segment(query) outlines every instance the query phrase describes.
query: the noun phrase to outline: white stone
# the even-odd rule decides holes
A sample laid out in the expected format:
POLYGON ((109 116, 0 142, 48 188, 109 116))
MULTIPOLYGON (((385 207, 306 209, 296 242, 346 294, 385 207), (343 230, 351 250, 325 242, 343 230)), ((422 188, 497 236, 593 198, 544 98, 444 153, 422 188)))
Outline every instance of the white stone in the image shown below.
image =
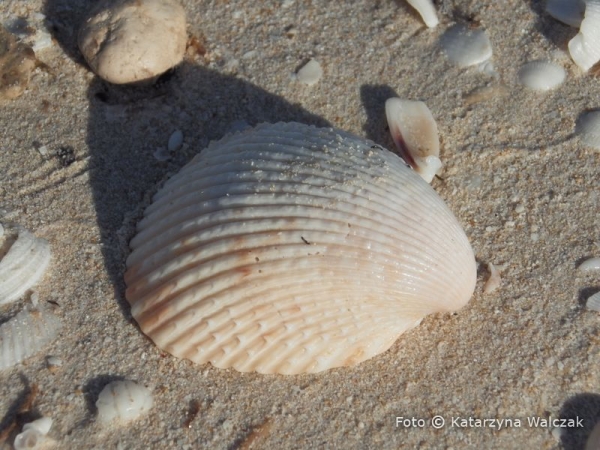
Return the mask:
POLYGON ((183 58, 187 42, 185 11, 177 0, 103 0, 93 9, 89 17, 80 30, 78 41, 82 54, 94 72, 107 81, 117 84, 129 83, 150 80, 178 64, 183 58))

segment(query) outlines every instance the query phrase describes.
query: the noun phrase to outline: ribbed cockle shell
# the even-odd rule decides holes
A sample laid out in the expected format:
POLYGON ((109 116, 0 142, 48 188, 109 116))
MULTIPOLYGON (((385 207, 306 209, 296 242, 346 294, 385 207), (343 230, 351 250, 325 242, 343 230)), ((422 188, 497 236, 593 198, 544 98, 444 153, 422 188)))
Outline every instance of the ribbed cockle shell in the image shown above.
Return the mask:
POLYGON ((161 349, 182 358, 246 372, 295 374, 357 364, 388 349, 401 333, 415 326, 429 313, 455 311, 467 303, 474 289, 476 274, 474 255, 461 226, 436 192, 397 156, 372 143, 335 129, 316 128, 294 123, 266 124, 212 144, 166 183, 146 210, 131 245, 133 251, 127 261, 126 295, 139 326, 161 349))

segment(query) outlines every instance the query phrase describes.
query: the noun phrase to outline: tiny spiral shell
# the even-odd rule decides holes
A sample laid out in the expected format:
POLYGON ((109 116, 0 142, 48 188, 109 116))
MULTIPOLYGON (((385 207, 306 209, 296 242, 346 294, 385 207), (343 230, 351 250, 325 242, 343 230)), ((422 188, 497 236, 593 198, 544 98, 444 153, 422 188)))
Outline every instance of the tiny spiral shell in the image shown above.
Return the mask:
POLYGON ((129 380, 111 382, 102 390, 96 403, 98 411, 98 418, 103 423, 109 423, 116 419, 122 422, 128 422, 133 420, 150 410, 153 404, 153 396, 149 389, 134 382, 129 380))

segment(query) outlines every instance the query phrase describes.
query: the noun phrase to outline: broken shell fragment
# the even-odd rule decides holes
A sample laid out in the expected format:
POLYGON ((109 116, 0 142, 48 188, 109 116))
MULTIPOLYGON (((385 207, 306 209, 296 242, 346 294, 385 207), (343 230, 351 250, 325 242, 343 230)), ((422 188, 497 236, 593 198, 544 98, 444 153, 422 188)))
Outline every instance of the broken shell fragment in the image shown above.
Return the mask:
POLYGON ((388 125, 393 139, 403 159, 422 176, 425 181, 431 182, 434 176, 440 171, 442 165, 439 155, 439 141, 437 125, 431 113, 426 104, 420 101, 405 100, 393 97, 387 100, 385 106, 388 125))
POLYGON ((519 82, 530 89, 538 91, 545 91, 553 89, 557 87, 564 82, 566 75, 564 68, 548 61, 531 61, 523 66, 518 73, 519 82))
POLYGON ((122 422, 128 422, 136 419, 151 409, 153 402, 153 396, 149 389, 134 382, 129 380, 111 382, 102 390, 96 403, 98 411, 98 418, 103 423, 109 423, 116 419, 122 422))
POLYGON ((33 450, 45 447, 46 436, 50 430, 53 420, 49 417, 43 417, 34 421, 24 425, 21 433, 16 436, 14 443, 14 450, 33 450))
POLYGON ((48 311, 40 309, 23 310, 11 319, 0 326, 0 370, 11 367, 34 355, 55 339, 61 327, 61 322, 55 315, 48 311))
POLYGON ((432 28, 438 25, 439 22, 435 8, 431 0, 406 0, 419 14, 422 18, 428 28, 432 28))
POLYGON ((489 274, 489 276, 484 286, 483 291, 484 294, 489 294, 493 292, 499 288, 501 284, 501 276, 499 270, 495 266, 495 265, 490 262, 487 266, 489 274))
POLYGON ((103 79, 116 84, 130 83, 151 80, 180 63, 183 58, 187 41, 185 11, 177 0, 105 0, 98 3, 79 32, 78 44, 81 51, 92 70, 103 79))
POLYGON ((40 280, 45 272, 50 260, 50 248, 48 242, 42 238, 37 238, 32 234, 25 230, 20 230, 17 239, 12 245, 7 253, 0 262, 0 305, 12 302, 17 299, 40 280))
POLYGON ((370 142, 336 129, 322 129, 295 123, 266 124, 224 138, 201 152, 155 195, 130 244, 133 251, 127 260, 126 296, 137 324, 160 348, 180 358, 246 372, 296 374, 354 365, 387 350, 403 332, 417 325, 426 314, 459 310, 467 303, 475 287, 476 267, 472 249, 459 223, 436 192, 394 154, 370 142))
POLYGON ((492 57, 492 48, 491 43, 484 29, 470 29, 462 25, 458 24, 448 29, 440 38, 441 46, 449 60, 460 67, 466 67, 482 63, 492 57))
POLYGON ((568 46, 569 52, 573 60, 582 70, 587 71, 600 60, 600 0, 585 0, 585 12, 583 20, 581 23, 579 33, 569 41, 568 46))

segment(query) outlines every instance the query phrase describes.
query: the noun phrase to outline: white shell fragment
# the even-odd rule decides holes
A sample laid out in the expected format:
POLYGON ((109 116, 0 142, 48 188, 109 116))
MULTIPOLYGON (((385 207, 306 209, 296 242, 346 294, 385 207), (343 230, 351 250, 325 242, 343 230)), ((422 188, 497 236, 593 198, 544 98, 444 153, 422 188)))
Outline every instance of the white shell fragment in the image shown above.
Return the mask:
POLYGON ((546 12, 554 18, 572 27, 579 28, 584 15, 585 5, 584 0, 547 0, 546 5, 546 12))
POLYGON ((36 237, 27 231, 20 229, 17 240, 13 243, 8 252, 0 262, 0 305, 9 303, 17 299, 38 282, 43 276, 50 261, 50 248, 47 241, 36 237))
POLYGON ((460 67, 465 67, 482 63, 492 57, 492 48, 491 43, 484 29, 470 29, 462 25, 458 24, 448 29, 440 38, 441 46, 449 60, 460 67))
POLYGON ((112 83, 121 84, 150 80, 163 73, 181 62, 183 58, 187 42, 185 11, 177 0, 102 0, 95 6, 87 20, 80 30, 78 41, 80 50, 93 71, 102 78, 112 83))
POLYGON ((586 304, 586 308, 593 311, 600 312, 600 292, 598 292, 587 299, 586 304))
POLYGON ((587 112, 581 115, 577 122, 575 132, 583 143, 587 146, 600 151, 600 110, 587 112))
POLYGON ((399 150, 403 159, 429 183, 440 170, 442 165, 439 155, 439 139, 437 125, 433 116, 425 103, 418 101, 405 100, 398 98, 389 98, 385 106, 388 125, 394 142, 399 150))
POLYGON ((358 364, 388 349, 401 333, 417 325, 426 314, 456 310, 466 305, 474 290, 476 269, 473 251, 459 223, 435 191, 395 155, 377 145, 336 129, 320 129, 296 123, 264 124, 248 131, 228 136, 203 150, 156 194, 130 244, 133 251, 127 260, 126 295, 137 323, 158 347, 180 358, 246 372, 296 374, 358 364))
POLYGON ((523 66, 518 73, 518 79, 521 84, 530 89, 538 91, 545 91, 553 89, 557 87, 563 83, 566 77, 566 72, 563 67, 548 61, 531 61, 523 66))
POLYGON ((55 339, 61 327, 61 322, 55 315, 48 311, 39 309, 32 310, 23 310, 11 319, 0 326, 0 370, 11 367, 34 355, 55 339))
POLYGON ((14 450, 32 450, 44 448, 47 440, 46 437, 52 425, 52 419, 48 417, 43 417, 34 421, 24 425, 21 433, 16 436, 14 443, 14 450))
POLYGON ((419 14, 422 18, 428 28, 432 28, 438 25, 439 22, 435 8, 431 0, 406 0, 419 14))
POLYGON ((499 271, 491 262, 487 264, 489 276, 484 286, 483 291, 484 294, 489 294, 493 292, 499 288, 501 284, 501 276, 499 271))
POLYGON ((585 13, 583 21, 581 23, 579 33, 569 41, 568 46, 569 52, 573 60, 582 70, 587 71, 600 60, 600 0, 585 0, 585 13))
POLYGON ((183 142, 183 134, 181 130, 176 130, 176 131, 172 133, 168 141, 167 151, 172 152, 179 150, 182 146, 183 142))
POLYGON ((102 390, 96 403, 98 411, 98 417, 101 422, 105 424, 117 419, 121 422, 128 422, 136 419, 150 410, 153 404, 153 396, 149 389, 134 382, 129 380, 111 382, 102 390))
POLYGON ((578 266, 578 270, 584 272, 600 270, 600 257, 592 257, 594 258, 590 258, 583 262, 578 266))
POLYGON ((319 63, 314 59, 310 59, 303 67, 299 69, 296 75, 298 81, 309 86, 311 86, 317 83, 323 75, 323 71, 319 63))

